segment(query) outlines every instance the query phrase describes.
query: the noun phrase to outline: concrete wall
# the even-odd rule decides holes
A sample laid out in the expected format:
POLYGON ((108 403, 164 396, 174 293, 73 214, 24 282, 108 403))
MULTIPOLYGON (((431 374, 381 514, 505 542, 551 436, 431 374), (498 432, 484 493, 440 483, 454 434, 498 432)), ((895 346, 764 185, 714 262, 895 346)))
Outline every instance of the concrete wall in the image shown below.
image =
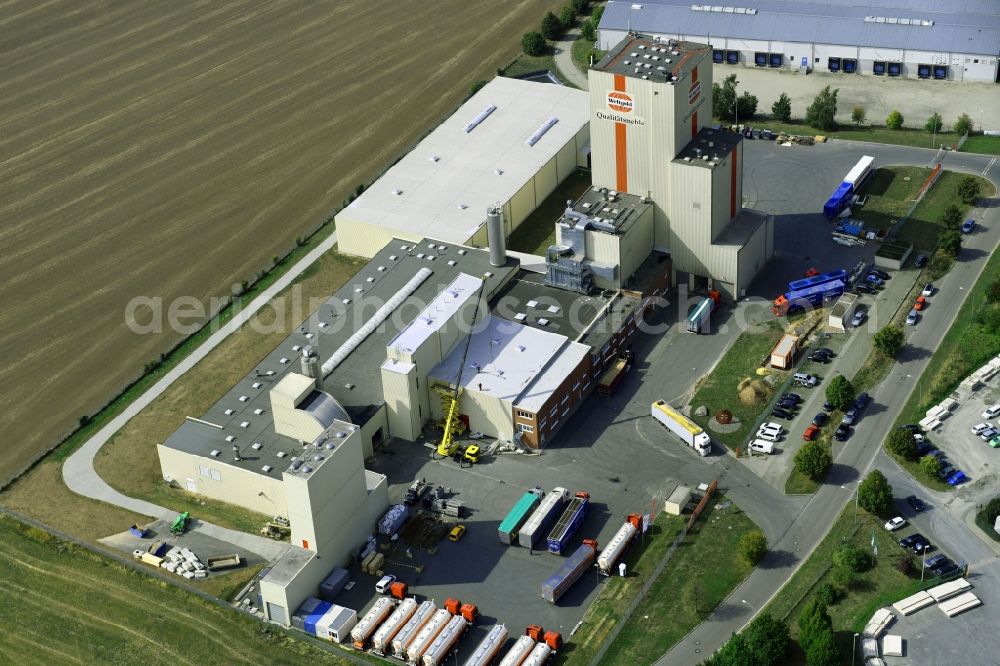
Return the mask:
MULTIPOLYGON (((157 451, 163 476, 172 478, 171 484, 185 490, 194 488, 192 492, 267 515, 289 515, 283 480, 233 466, 220 459, 197 456, 158 444, 157 451)), ((232 455, 230 451, 221 455, 232 455)))
POLYGON ((381 375, 389 435, 409 441, 415 441, 422 430, 423 415, 418 411, 419 400, 415 366, 409 363, 387 360, 381 367, 381 375))
MULTIPOLYGON (((503 439, 511 439, 514 433, 512 419, 512 406, 510 402, 495 397, 485 392, 474 389, 464 389, 459 398, 458 413, 468 417, 470 430, 481 432, 488 436, 503 439)), ((434 400, 431 405, 431 415, 434 420, 441 420, 444 416, 440 400, 434 400)), ((432 378, 432 380, 453 387, 454 378, 432 378)))
POLYGON ((619 252, 620 263, 619 274, 619 287, 624 287, 629 279, 646 259, 652 251, 654 238, 654 211, 650 207, 634 222, 628 233, 621 238, 619 252))
POLYGON ((737 292, 734 297, 739 298, 742 290, 748 289, 754 278, 774 252, 774 217, 769 215, 765 223, 761 224, 757 231, 739 252, 738 263, 739 270, 736 285, 737 292))
POLYGON ((373 455, 376 440, 380 441, 390 436, 388 422, 388 416, 385 404, 382 404, 371 418, 361 426, 361 437, 362 455, 366 459, 373 455))

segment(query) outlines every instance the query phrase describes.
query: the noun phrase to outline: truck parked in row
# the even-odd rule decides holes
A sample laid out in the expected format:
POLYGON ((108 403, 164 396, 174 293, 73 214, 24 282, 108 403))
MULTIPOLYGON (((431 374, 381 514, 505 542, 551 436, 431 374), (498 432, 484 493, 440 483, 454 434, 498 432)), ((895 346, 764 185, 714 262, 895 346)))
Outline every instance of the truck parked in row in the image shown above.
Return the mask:
POLYGON ((582 545, 562 563, 553 575, 546 579, 542 586, 541 595, 543 599, 554 605, 558 600, 580 577, 591 565, 596 557, 597 542, 593 540, 584 540, 582 545))
POLYGON ((569 498, 570 493, 566 488, 556 487, 548 493, 520 529, 518 535, 518 544, 523 547, 533 548, 542 537, 548 533, 553 522, 561 513, 566 502, 569 498))
POLYGON ((489 666, 499 653, 507 639, 509 634, 507 628, 501 624, 493 626, 489 631, 486 636, 479 644, 468 659, 464 662, 464 666, 489 666))
POLYGON ((438 610, 433 601, 426 601, 419 605, 411 617, 394 637, 391 642, 392 650, 392 656, 398 659, 405 659, 407 651, 422 629, 432 618, 438 610))
POLYGON ((707 456, 711 450, 711 440, 708 434, 698 425, 671 407, 663 399, 652 403, 651 410, 652 417, 677 436, 686 444, 691 447, 702 456, 707 456))
POLYGON ((849 280, 848 272, 842 268, 837 270, 790 282, 787 291, 776 298, 772 305, 772 311, 775 316, 784 316, 804 309, 808 307, 818 307, 841 296, 846 290, 849 280))
POLYGON ((392 640, 414 614, 417 608, 417 601, 411 597, 403 600, 384 623, 376 631, 372 639, 372 652, 380 656, 385 656, 387 652, 391 651, 392 640))
POLYGON ((359 650, 363 650, 369 640, 375 632, 378 627, 389 615, 392 611, 394 607, 393 601, 387 597, 380 597, 375 603, 365 616, 355 625, 351 632, 351 637, 354 647, 359 650))
POLYGON ((601 574, 608 576, 612 575, 614 567, 628 546, 641 531, 642 523, 642 517, 637 514, 631 514, 605 548, 597 559, 598 568, 601 574))
POLYGON ((571 538, 584 519, 589 505, 590 496, 587 492, 579 491, 570 500, 565 509, 547 538, 547 542, 549 553, 561 554, 571 538))
POLYGON ((544 493, 540 487, 536 487, 524 494, 502 521, 498 529, 499 540, 506 545, 511 545, 517 542, 518 531, 538 505, 544 493))

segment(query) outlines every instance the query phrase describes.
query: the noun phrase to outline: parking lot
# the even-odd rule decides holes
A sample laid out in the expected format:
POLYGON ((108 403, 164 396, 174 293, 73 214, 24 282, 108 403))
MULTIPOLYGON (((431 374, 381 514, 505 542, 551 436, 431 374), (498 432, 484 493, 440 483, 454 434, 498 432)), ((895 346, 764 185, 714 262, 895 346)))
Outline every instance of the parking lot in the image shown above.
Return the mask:
POLYGON ((956 394, 959 404, 950 417, 944 420, 939 428, 926 436, 935 447, 944 451, 952 465, 964 472, 971 482, 994 475, 1000 455, 1000 448, 994 449, 986 442, 972 432, 973 426, 983 423, 988 423, 995 427, 1000 425, 1000 418, 985 419, 982 415, 983 410, 1000 402, 1000 383, 995 379, 977 391, 969 394, 956 394))

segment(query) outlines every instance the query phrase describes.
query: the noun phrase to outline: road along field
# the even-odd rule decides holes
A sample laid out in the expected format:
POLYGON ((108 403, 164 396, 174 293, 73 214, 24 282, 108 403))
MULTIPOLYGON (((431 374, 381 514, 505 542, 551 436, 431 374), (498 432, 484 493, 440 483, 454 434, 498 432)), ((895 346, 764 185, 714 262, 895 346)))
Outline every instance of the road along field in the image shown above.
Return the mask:
POLYGON ((228 296, 232 284, 251 278, 322 220, 360 183, 369 181, 459 104, 474 80, 489 77, 518 51, 518 38, 560 3, 549 0, 370 3, 365 1, 257 3, 246 0, 108 4, 91 0, 67 4, 14 0, 0 3, 0 279, 4 296, 0 317, 0 401, 5 405, 0 484, 68 432, 82 414, 92 413, 182 335, 173 331, 138 337, 125 324, 125 305, 135 296, 162 297, 165 304, 184 294, 206 303, 211 296, 228 296))

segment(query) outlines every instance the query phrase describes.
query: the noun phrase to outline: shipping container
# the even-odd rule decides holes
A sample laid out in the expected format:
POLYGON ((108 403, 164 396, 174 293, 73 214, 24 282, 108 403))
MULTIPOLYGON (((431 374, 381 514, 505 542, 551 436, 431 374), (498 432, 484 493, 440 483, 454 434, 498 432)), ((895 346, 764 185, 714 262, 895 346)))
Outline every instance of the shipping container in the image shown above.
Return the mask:
POLYGON ((383 656, 391 650, 392 640, 414 614, 417 608, 417 601, 412 598, 407 598, 400 603, 389 617, 378 629, 372 638, 372 651, 379 656, 383 656))
POLYGON ((587 512, 590 497, 588 493, 579 490, 570 500, 565 509, 547 538, 548 551, 560 555, 577 529, 582 524, 587 512))
POLYGON ((492 627, 485 638, 478 645, 471 656, 464 662, 464 666, 489 666, 499 653, 508 637, 508 631, 504 625, 499 624, 492 627))
POLYGON ((404 625, 391 642, 393 656, 399 659, 405 659, 407 649, 420 631, 434 615, 437 610, 436 605, 431 601, 426 601, 418 606, 412 617, 404 625))
POLYGON ((327 602, 320 601, 313 609, 313 610, 303 617, 303 628, 305 632, 313 635, 317 635, 316 626, 322 619, 325 614, 331 609, 333 605, 327 602))
POLYGON ((319 597, 328 602, 333 602, 336 596, 344 587, 349 580, 349 573, 346 569, 340 568, 336 568, 320 583, 319 590, 319 597))
POLYGON ((385 535, 390 536, 398 531, 408 517, 408 510, 406 506, 402 504, 397 504, 390 507, 386 513, 380 520, 378 524, 379 532, 385 535))
POLYGON ((535 647, 536 641, 528 636, 521 636, 507 653, 499 664, 499 666, 520 666, 535 647))
POLYGON ((421 629, 406 650, 406 661, 410 664, 417 664, 424 653, 436 637, 445 627, 454 616, 446 610, 440 608, 421 629))
POLYGON ((521 528, 518 534, 518 544, 522 547, 533 548, 543 536, 547 535, 553 522, 561 514, 564 504, 569 498, 570 493, 566 488, 557 487, 548 493, 521 528))
POLYGON ((543 493, 542 489, 537 487, 524 494, 507 515, 501 523, 498 530, 498 535, 502 544, 510 545, 516 542, 518 531, 531 513, 539 504, 543 493))
POLYGON ((393 601, 386 597, 380 597, 372 607, 351 631, 351 637, 355 648, 360 649, 364 649, 365 645, 377 629, 380 624, 387 618, 392 611, 394 607, 393 601))
POLYGON ((542 586, 542 598, 550 603, 555 604, 558 600, 579 578, 591 565, 596 557, 596 541, 585 540, 583 544, 561 564, 554 574, 545 580, 542 586))
POLYGON ((339 643, 343 643, 350 637, 350 633, 357 623, 357 612, 334 604, 330 609, 316 625, 316 636, 339 643))
POLYGON ((440 666, 456 646, 470 625, 461 615, 453 617, 445 627, 434 639, 421 656, 421 666, 440 666))

